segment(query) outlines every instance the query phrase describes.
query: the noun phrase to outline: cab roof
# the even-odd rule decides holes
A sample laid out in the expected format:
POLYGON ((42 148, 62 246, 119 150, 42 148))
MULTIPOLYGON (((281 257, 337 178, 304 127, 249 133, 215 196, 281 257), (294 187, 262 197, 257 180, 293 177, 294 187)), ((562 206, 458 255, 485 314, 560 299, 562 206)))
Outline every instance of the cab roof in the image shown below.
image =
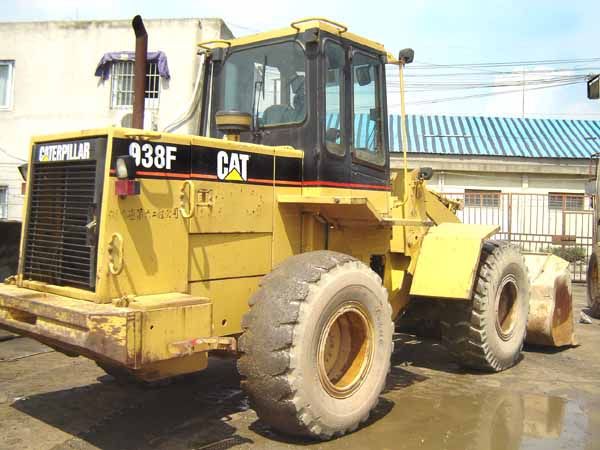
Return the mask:
POLYGON ((390 53, 385 50, 384 45, 355 34, 348 31, 348 27, 340 23, 324 18, 312 17, 294 21, 288 27, 227 40, 216 40, 199 43, 198 46, 205 49, 220 47, 232 47, 251 44, 285 36, 292 36, 310 29, 318 29, 344 38, 383 53, 387 54, 389 63, 393 63, 397 60, 390 53))

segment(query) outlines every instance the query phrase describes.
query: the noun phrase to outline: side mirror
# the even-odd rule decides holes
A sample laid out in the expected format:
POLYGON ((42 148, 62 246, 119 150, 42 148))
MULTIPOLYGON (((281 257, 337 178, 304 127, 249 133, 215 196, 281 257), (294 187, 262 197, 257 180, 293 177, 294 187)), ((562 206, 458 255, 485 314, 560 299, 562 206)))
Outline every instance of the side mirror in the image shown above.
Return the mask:
POLYGON ((380 116, 378 108, 370 108, 369 113, 369 120, 372 121, 376 122, 379 121, 380 116))
POLYGON ((402 62, 404 64, 409 64, 413 62, 414 58, 414 50, 410 48, 405 48, 399 52, 399 55, 398 60, 402 62))
POLYGON ((370 66, 360 66, 355 69, 355 73, 356 79, 359 85, 361 86, 365 86, 371 83, 372 82, 370 70, 370 66))
POLYGON ((433 169, 430 167, 421 167, 420 169, 419 167, 417 178, 420 180, 429 180, 432 178, 433 174, 433 169))

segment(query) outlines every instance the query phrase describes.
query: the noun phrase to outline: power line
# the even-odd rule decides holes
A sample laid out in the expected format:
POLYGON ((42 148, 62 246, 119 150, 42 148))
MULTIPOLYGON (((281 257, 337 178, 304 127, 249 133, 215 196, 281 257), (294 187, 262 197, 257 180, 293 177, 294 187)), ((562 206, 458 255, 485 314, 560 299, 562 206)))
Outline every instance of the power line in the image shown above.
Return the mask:
POLYGON ((508 62, 472 63, 443 64, 429 63, 416 63, 410 68, 414 70, 452 68, 479 68, 502 67, 518 67, 540 65, 554 65, 573 64, 595 62, 599 62, 600 58, 581 58, 579 59, 567 59, 545 60, 514 61, 508 62))
MULTIPOLYGON (((491 96, 507 94, 512 93, 521 93, 523 89, 515 89, 507 91, 486 93, 485 93, 462 96, 450 97, 426 100, 422 100, 413 102, 407 102, 407 104, 413 105, 430 104, 453 101, 465 100, 466 99, 479 98, 491 96)), ((542 86, 525 89, 525 91, 529 91, 536 90, 552 88, 571 85, 579 83, 579 81, 572 81, 568 82, 559 83, 547 86, 542 86)), ((399 106, 394 104, 393 106, 399 106)))
MULTIPOLYGON (((567 82, 582 82, 586 80, 586 76, 567 76, 563 77, 539 78, 538 79, 520 80, 515 79, 511 80, 501 80, 494 82, 436 82, 422 83, 418 82, 412 83, 406 83, 406 92, 420 92, 427 91, 444 90, 486 89, 495 88, 541 86, 567 82)), ((392 88, 400 88, 397 83, 391 82, 387 84, 392 88)))
POLYGON ((1 152, 7 156, 16 160, 23 162, 27 162, 27 161, 19 157, 17 157, 11 154, 6 150, 1 147, 0 148, 0 152, 1 152))
MULTIPOLYGON (((462 77, 475 78, 477 79, 483 76, 488 77, 492 75, 513 76, 522 75, 523 70, 502 71, 472 72, 457 72, 435 73, 411 73, 407 68, 406 78, 414 78, 433 77, 437 78, 446 77, 462 77)), ((572 67, 557 69, 536 69, 524 70, 525 74, 557 74, 566 72, 569 73, 585 72, 587 74, 592 73, 596 73, 600 71, 600 67, 596 66, 588 66, 584 67, 572 67)), ((400 77, 395 71, 391 70, 387 74, 387 79, 397 79, 400 77)))

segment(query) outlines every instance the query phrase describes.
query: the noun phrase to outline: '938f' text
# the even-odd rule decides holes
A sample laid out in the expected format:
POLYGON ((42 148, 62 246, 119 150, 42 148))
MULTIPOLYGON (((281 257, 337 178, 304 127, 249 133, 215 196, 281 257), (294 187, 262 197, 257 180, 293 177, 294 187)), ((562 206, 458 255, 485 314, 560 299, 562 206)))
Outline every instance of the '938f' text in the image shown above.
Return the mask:
POLYGON ((134 158, 136 166, 141 166, 145 168, 150 168, 171 170, 172 164, 176 159, 177 148, 173 146, 158 144, 145 143, 141 144, 137 142, 131 142, 129 146, 129 154, 134 158))

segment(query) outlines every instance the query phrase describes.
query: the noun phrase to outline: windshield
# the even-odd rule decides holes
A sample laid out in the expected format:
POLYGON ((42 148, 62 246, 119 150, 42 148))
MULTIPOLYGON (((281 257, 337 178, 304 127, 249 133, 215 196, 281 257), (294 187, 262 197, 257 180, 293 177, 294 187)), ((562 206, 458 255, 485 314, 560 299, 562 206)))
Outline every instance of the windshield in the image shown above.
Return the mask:
POLYGON ((224 66, 215 80, 216 111, 235 110, 251 114, 259 127, 264 127, 302 122, 306 116, 305 97, 305 58, 303 48, 293 41, 235 51, 226 59, 224 66))

